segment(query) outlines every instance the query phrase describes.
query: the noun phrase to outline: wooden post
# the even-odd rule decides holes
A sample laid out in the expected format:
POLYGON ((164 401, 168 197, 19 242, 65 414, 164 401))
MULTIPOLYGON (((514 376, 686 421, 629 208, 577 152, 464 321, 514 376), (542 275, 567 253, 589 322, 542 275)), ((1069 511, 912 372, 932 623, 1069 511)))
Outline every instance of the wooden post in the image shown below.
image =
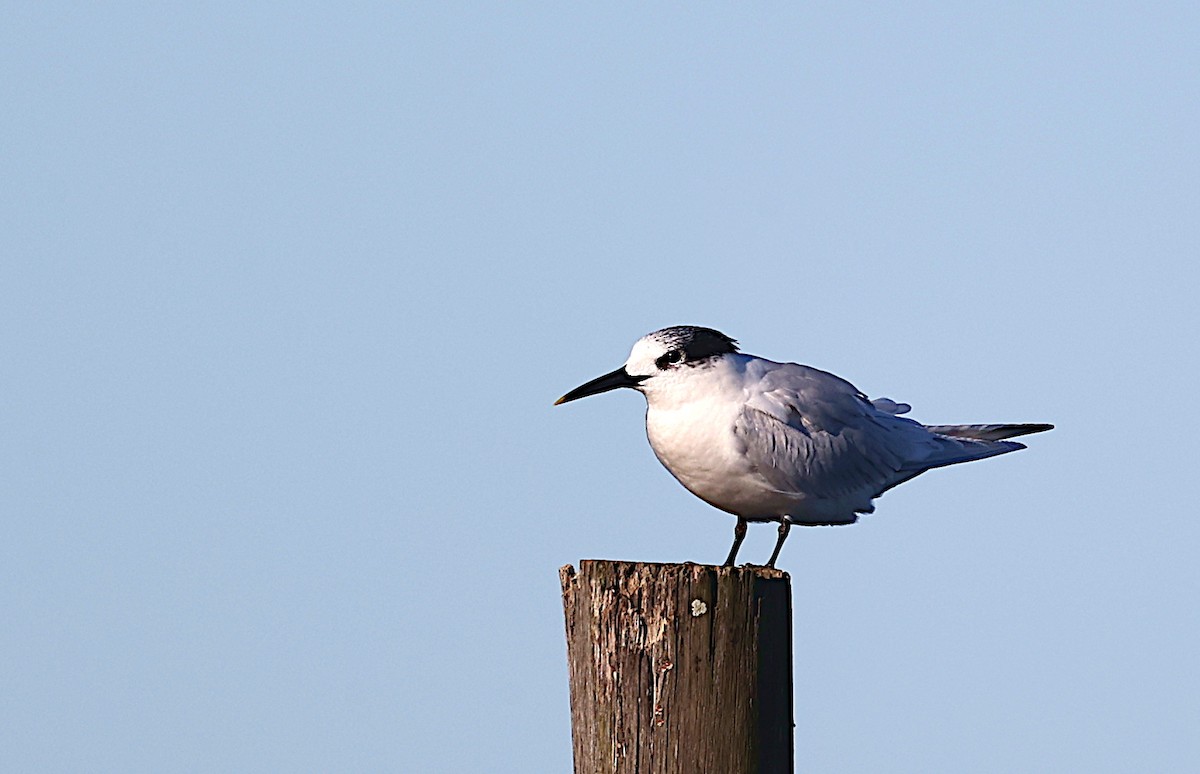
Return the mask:
POLYGON ((575 774, 791 774, 793 770, 790 577, 779 570, 751 566, 731 568, 691 564, 657 564, 582 560, 578 574, 569 564, 560 570, 567 635, 575 774))

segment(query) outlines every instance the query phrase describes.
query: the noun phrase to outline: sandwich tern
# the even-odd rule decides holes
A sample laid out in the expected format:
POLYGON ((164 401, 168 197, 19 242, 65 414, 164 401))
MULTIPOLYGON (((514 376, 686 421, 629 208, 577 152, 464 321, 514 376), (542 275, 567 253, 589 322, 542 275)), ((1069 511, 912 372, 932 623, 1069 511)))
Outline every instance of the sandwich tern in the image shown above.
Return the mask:
POLYGON ((1053 429, 1051 424, 923 425, 902 415, 912 407, 886 398, 870 399, 846 380, 809 366, 776 362, 740 352, 736 341, 717 330, 694 326, 674 326, 655 331, 637 340, 625 364, 564 394, 555 405, 622 387, 634 388, 647 398, 646 435, 657 458, 684 487, 704 501, 737 517, 733 543, 724 566, 732 566, 750 522, 779 522, 778 538, 767 565, 773 568, 792 524, 816 526, 852 524, 860 513, 873 513, 872 500, 895 486, 933 468, 990 457, 1025 448, 1024 444, 1004 439, 1053 429))

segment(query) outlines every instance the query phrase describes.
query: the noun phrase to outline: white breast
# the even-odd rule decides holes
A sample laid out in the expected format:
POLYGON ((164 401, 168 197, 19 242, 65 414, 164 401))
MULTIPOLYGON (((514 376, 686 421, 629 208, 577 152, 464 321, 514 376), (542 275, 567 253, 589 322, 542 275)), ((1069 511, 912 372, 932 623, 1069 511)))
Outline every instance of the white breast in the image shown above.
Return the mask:
POLYGON ((741 444, 734 433, 734 423, 744 405, 743 375, 734 363, 687 374, 686 380, 663 384, 647 394, 648 405, 646 423, 648 440, 658 459, 689 491, 717 508, 755 520, 775 518, 796 508, 796 498, 773 489, 755 471, 742 452, 741 444))

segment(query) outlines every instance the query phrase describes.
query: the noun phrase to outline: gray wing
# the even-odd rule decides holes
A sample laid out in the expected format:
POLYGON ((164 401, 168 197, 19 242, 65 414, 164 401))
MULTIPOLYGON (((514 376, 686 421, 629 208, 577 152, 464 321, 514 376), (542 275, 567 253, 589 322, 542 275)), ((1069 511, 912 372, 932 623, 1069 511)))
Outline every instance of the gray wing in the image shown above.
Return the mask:
POLYGON ((947 436, 980 440, 1000 440, 1035 433, 1043 432, 1053 429, 1053 425, 1042 423, 1034 423, 1012 424, 937 425, 925 426, 930 432, 947 436))
POLYGON ((870 500, 886 490, 931 468, 989 456, 1024 447, 1012 442, 994 442, 949 438, 931 433, 916 421, 899 416, 897 409, 908 410, 908 406, 883 399, 874 404, 848 382, 830 373, 795 364, 770 364, 735 422, 735 433, 744 445, 747 457, 772 488, 810 498, 837 501, 848 511, 870 512, 870 500))

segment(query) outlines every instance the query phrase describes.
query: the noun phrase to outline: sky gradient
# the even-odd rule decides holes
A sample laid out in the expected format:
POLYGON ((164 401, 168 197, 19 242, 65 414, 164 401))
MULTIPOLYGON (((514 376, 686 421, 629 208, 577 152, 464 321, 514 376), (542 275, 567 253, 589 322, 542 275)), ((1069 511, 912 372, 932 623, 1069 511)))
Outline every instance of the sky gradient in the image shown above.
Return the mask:
MULTIPOLYGON (((870 395, 910 402, 922 422, 1055 422, 1022 453, 929 473, 888 493, 855 527, 793 530, 779 564, 793 575, 797 769, 809 772, 1132 772, 1200 769, 1200 640, 1195 392, 1200 191, 1200 12, 1194 4, 863 5, 373 4, 26 4, 8 9, 0 40, 0 574, 0 749, 13 772, 285 771, 552 772, 571 768, 567 681, 557 567, 581 558, 721 562, 734 520, 688 495, 656 462, 644 439, 642 398, 626 391, 552 408, 561 393, 622 363, 638 336, 669 324, 706 324, 738 338, 746 352, 833 370, 870 395)), ((752 526, 741 559, 764 561, 776 531, 752 526)))

